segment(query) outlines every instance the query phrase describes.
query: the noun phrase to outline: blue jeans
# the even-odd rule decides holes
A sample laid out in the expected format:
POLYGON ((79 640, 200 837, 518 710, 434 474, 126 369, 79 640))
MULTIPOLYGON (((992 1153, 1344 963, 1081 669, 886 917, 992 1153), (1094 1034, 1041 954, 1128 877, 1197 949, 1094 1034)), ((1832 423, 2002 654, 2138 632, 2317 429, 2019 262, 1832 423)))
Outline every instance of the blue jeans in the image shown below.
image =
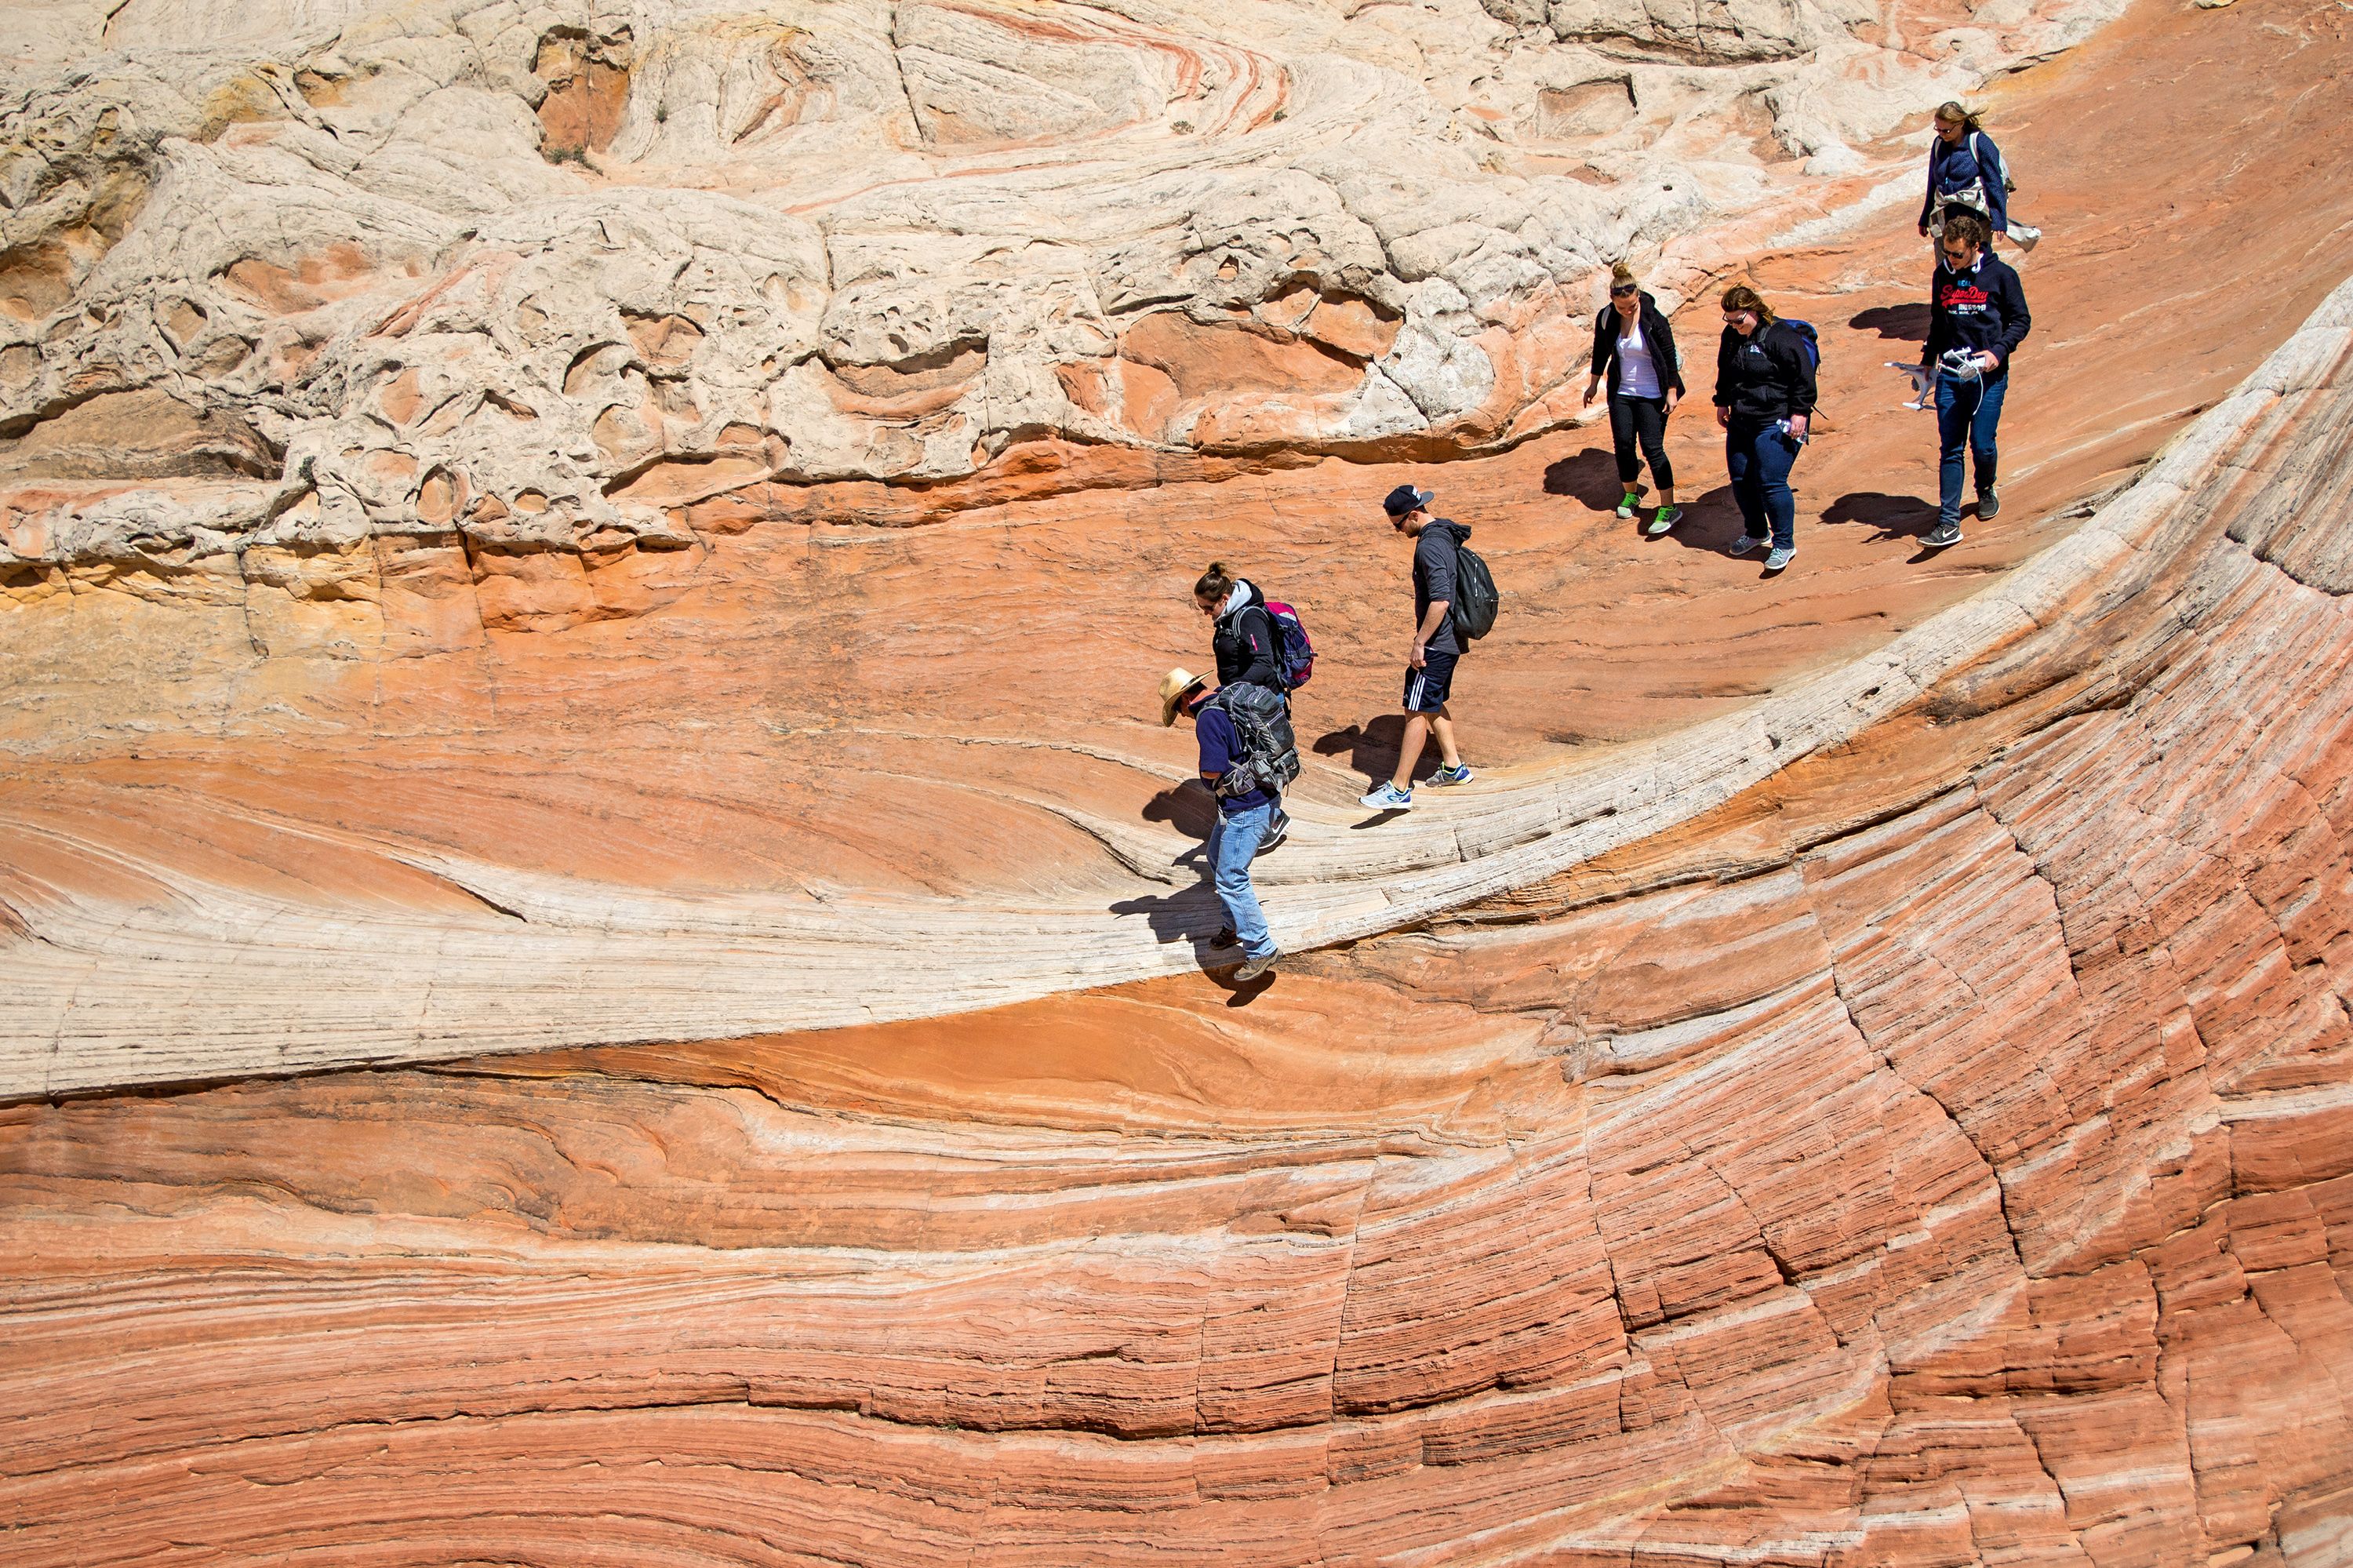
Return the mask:
POLYGON ((1726 464, 1732 489, 1749 538, 1763 537, 1769 534, 1773 548, 1793 549, 1795 499, 1788 479, 1801 447, 1783 430, 1771 424, 1752 427, 1736 420, 1726 433, 1726 464))
POLYGON ((1208 854, 1214 867, 1215 886, 1246 956, 1255 959, 1271 955, 1277 950, 1250 879, 1251 863, 1271 824, 1274 807, 1266 803, 1229 816, 1222 811, 1208 842, 1208 854))
POLYGON ((1940 442, 1940 523, 1957 524, 1961 503, 1965 444, 1974 460, 1976 490, 1981 494, 1995 487, 1997 469, 1997 429, 2007 387, 2007 377, 1962 383, 1939 373, 1935 395, 1940 442))

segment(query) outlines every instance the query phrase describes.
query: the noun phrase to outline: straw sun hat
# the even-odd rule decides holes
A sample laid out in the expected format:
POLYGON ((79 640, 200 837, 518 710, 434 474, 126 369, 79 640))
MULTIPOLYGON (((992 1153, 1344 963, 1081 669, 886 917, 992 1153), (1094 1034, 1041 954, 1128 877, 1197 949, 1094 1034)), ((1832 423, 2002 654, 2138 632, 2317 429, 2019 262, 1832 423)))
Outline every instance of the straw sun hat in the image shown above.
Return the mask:
POLYGON ((1189 692, 1205 683, 1208 678, 1205 675, 1195 676, 1180 666, 1170 670, 1160 683, 1159 693, 1164 727, 1173 726, 1178 705, 1189 692))

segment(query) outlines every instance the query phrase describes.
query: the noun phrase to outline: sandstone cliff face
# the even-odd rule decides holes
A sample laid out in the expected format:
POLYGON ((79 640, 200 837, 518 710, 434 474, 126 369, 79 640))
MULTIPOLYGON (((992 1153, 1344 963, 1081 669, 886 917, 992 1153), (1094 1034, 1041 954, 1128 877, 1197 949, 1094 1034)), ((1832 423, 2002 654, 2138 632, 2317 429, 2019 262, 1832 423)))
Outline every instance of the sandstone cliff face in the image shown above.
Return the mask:
POLYGON ((806 447, 765 413, 723 444, 741 404, 919 437, 1014 362, 1123 411, 1351 396, 1324 365, 1383 376, 1412 348, 1398 239, 1339 176, 1257 157, 1252 138, 1346 148, 1303 83, 1418 79, 1368 30, 1440 61, 1491 21, 1503 64, 1467 86, 1428 63, 1420 90, 1459 106, 1589 48, 1634 86, 1558 79, 1530 122, 1577 149, 1677 72, 1706 137, 1921 20, 1772 6, 1206 21, 1071 6, 770 16, 320 4, 34 8, 3 42, 50 126, 8 212, 10 302, 68 280, 0 365, 129 369, 19 429, 0 613, 0 1552, 11 1563, 2180 1563, 2353 1560, 2353 291, 2341 7, 2140 8, 1999 104, 2044 215, 2002 517, 1926 559, 1913 550, 1925 444, 1877 361, 1912 353, 1919 254, 1895 203, 1773 196, 1753 218, 1700 213, 1678 266, 1727 254, 1826 332, 1826 422, 1800 477, 1805 576, 1757 581, 1710 548, 1730 530, 1704 430, 1678 426, 1696 549, 1624 538, 1591 430, 1480 436, 1292 468, 1238 444, 1101 438, 1138 459, 1082 482, 1029 429, 963 477, 792 468, 806 447), (1271 907, 1298 948, 1271 989, 1238 992, 1201 974, 1186 742, 1142 715, 1151 679, 1201 631, 1183 602, 1205 552, 1228 553, 1307 604, 1323 643, 1294 843, 1262 863, 1271 907), (1433 476, 1513 588, 1464 715, 1486 779, 1442 808, 1358 831, 1392 698, 1398 564, 1361 513, 1398 478, 1433 476), (1122 320, 1114 348, 1041 347, 1137 240, 1114 171, 1258 194, 1219 242, 1345 215, 1374 281, 1286 305, 1282 335, 1246 260, 1122 320), (137 372, 102 302, 146 298, 159 342, 236 341, 216 370, 137 372), (297 236, 155 312, 157 271, 108 270, 297 236), (1060 215, 1018 248, 964 246, 965 203, 1060 215), (221 124, 142 142, 120 110, 164 92, 221 124), (352 250, 307 241, 272 212, 369 226, 352 250), (2162 205, 2137 181, 2163 141, 2179 159, 2162 205))

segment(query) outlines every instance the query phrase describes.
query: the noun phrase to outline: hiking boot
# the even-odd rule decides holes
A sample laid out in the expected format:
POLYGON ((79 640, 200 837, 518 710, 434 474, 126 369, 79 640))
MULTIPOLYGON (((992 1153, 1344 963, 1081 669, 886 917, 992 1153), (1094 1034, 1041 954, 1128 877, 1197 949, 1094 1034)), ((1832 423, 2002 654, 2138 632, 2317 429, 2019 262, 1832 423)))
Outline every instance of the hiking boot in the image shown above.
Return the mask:
POLYGON ((1401 810, 1412 809, 1412 797, 1410 791, 1398 790, 1393 783, 1385 782, 1360 798, 1360 804, 1366 808, 1380 810, 1401 810))
POLYGON ((1269 828, 1255 853, 1263 854, 1280 846, 1286 838, 1291 820, 1286 813, 1278 809, 1273 815, 1269 828))
POLYGON ((1995 489, 1990 487, 1978 492, 1976 511, 1979 521, 1989 521, 1998 515, 2000 509, 2000 501, 1995 489))
POLYGON ((1430 786, 1442 787, 1463 784, 1472 781, 1474 776, 1472 770, 1465 764, 1458 764, 1451 768, 1442 767, 1423 782, 1430 786))
POLYGON ((1214 949, 1229 948, 1238 945, 1240 939, 1235 930, 1230 925, 1221 926, 1216 933, 1208 938, 1208 946, 1214 949))
POLYGON ((1795 556, 1794 547, 1773 549, 1768 555, 1764 564, 1764 570, 1767 573, 1778 573, 1786 569, 1795 556))
POLYGON ((1959 543, 1964 535, 1956 521, 1940 521, 1922 540, 1923 546, 1931 549, 1940 549, 1959 543))
POLYGON ((1272 951, 1261 957, 1249 959, 1235 970, 1233 978, 1238 984, 1246 984, 1271 971, 1281 956, 1280 951, 1272 951))
POLYGON ((1680 522, 1684 514, 1680 507, 1662 506, 1645 526, 1644 533, 1649 536, 1655 537, 1664 535, 1680 522))
POLYGON ((1769 542, 1768 537, 1747 535, 1744 533, 1728 546, 1728 553, 1736 556, 1746 556, 1766 546, 1769 542))

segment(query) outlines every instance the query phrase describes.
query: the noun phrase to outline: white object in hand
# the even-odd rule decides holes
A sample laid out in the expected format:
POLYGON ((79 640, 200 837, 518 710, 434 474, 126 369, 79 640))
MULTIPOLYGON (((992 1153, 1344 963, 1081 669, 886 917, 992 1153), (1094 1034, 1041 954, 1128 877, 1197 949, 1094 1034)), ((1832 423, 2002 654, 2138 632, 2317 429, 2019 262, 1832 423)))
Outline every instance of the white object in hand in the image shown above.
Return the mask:
POLYGON ((1927 369, 1920 365, 1889 361, 1887 366, 1904 372, 1911 382, 1913 398, 1903 405, 1906 409, 1917 411, 1928 408, 1931 389, 1931 376, 1927 369))

